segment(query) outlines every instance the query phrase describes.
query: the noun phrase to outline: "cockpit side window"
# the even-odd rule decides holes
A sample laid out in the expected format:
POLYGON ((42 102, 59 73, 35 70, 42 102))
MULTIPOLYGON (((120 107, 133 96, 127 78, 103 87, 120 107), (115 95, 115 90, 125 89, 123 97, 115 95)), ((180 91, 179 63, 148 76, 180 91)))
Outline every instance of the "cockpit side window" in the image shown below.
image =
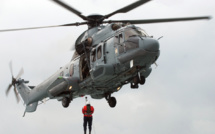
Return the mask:
POLYGON ((118 50, 119 54, 123 53, 124 51, 124 43, 122 42, 124 42, 122 33, 120 33, 118 37, 119 37, 118 50))
POLYGON ((120 44, 124 42, 122 33, 118 34, 120 35, 115 36, 115 44, 120 44))
POLYGON ((119 34, 119 42, 120 44, 123 43, 123 38, 122 34, 123 33, 119 34))
POLYGON ((124 34, 120 33, 116 36, 115 37, 115 43, 118 47, 118 53, 120 54, 124 52, 124 42, 123 35, 124 34))

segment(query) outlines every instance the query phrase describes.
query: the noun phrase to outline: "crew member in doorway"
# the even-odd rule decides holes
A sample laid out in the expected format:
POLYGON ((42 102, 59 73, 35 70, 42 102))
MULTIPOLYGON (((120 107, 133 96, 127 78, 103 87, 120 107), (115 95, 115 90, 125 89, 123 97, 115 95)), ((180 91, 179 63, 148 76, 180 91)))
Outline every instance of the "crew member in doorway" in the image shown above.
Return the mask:
POLYGON ((83 125, 84 129, 84 134, 86 134, 87 129, 87 125, 88 123, 89 130, 89 134, 91 134, 92 126, 92 121, 93 119, 92 115, 94 111, 94 110, 93 106, 91 106, 89 101, 87 101, 85 106, 83 107, 82 112, 84 115, 84 121, 83 125))

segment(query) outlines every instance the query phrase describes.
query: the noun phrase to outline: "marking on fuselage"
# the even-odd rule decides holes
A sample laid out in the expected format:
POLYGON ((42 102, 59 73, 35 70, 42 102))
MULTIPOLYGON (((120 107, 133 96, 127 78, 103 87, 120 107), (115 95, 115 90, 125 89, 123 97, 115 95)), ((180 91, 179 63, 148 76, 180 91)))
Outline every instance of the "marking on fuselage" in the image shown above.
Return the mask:
POLYGON ((116 47, 115 49, 115 54, 117 54, 118 53, 118 49, 116 47))
POLYGON ((130 68, 134 67, 133 66, 133 60, 131 60, 130 63, 130 68))

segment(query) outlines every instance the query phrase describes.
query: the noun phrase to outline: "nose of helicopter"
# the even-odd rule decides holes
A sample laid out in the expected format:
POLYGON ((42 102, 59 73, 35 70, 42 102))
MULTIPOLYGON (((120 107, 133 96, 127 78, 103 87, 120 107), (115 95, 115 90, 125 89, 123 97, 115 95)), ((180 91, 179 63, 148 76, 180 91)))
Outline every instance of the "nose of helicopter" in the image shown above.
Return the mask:
POLYGON ((147 37, 131 37, 125 42, 126 50, 127 50, 125 53, 121 54, 117 57, 121 64, 122 63, 131 62, 129 61, 134 60, 134 64, 140 66, 144 66, 149 65, 155 62, 159 56, 160 52, 159 47, 159 43, 157 40, 147 37))
POLYGON ((143 50, 144 49, 146 51, 151 52, 155 52, 159 51, 159 42, 157 40, 150 38, 146 38, 140 41, 142 42, 140 43, 143 50))

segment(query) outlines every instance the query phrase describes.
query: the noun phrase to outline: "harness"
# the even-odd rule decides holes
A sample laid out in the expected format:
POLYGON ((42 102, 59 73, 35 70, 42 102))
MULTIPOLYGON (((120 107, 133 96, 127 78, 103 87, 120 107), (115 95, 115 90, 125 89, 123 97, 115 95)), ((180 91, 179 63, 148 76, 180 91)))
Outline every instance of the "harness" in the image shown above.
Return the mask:
POLYGON ((86 110, 85 115, 92 115, 91 106, 89 105, 87 105, 87 112, 86 110))

